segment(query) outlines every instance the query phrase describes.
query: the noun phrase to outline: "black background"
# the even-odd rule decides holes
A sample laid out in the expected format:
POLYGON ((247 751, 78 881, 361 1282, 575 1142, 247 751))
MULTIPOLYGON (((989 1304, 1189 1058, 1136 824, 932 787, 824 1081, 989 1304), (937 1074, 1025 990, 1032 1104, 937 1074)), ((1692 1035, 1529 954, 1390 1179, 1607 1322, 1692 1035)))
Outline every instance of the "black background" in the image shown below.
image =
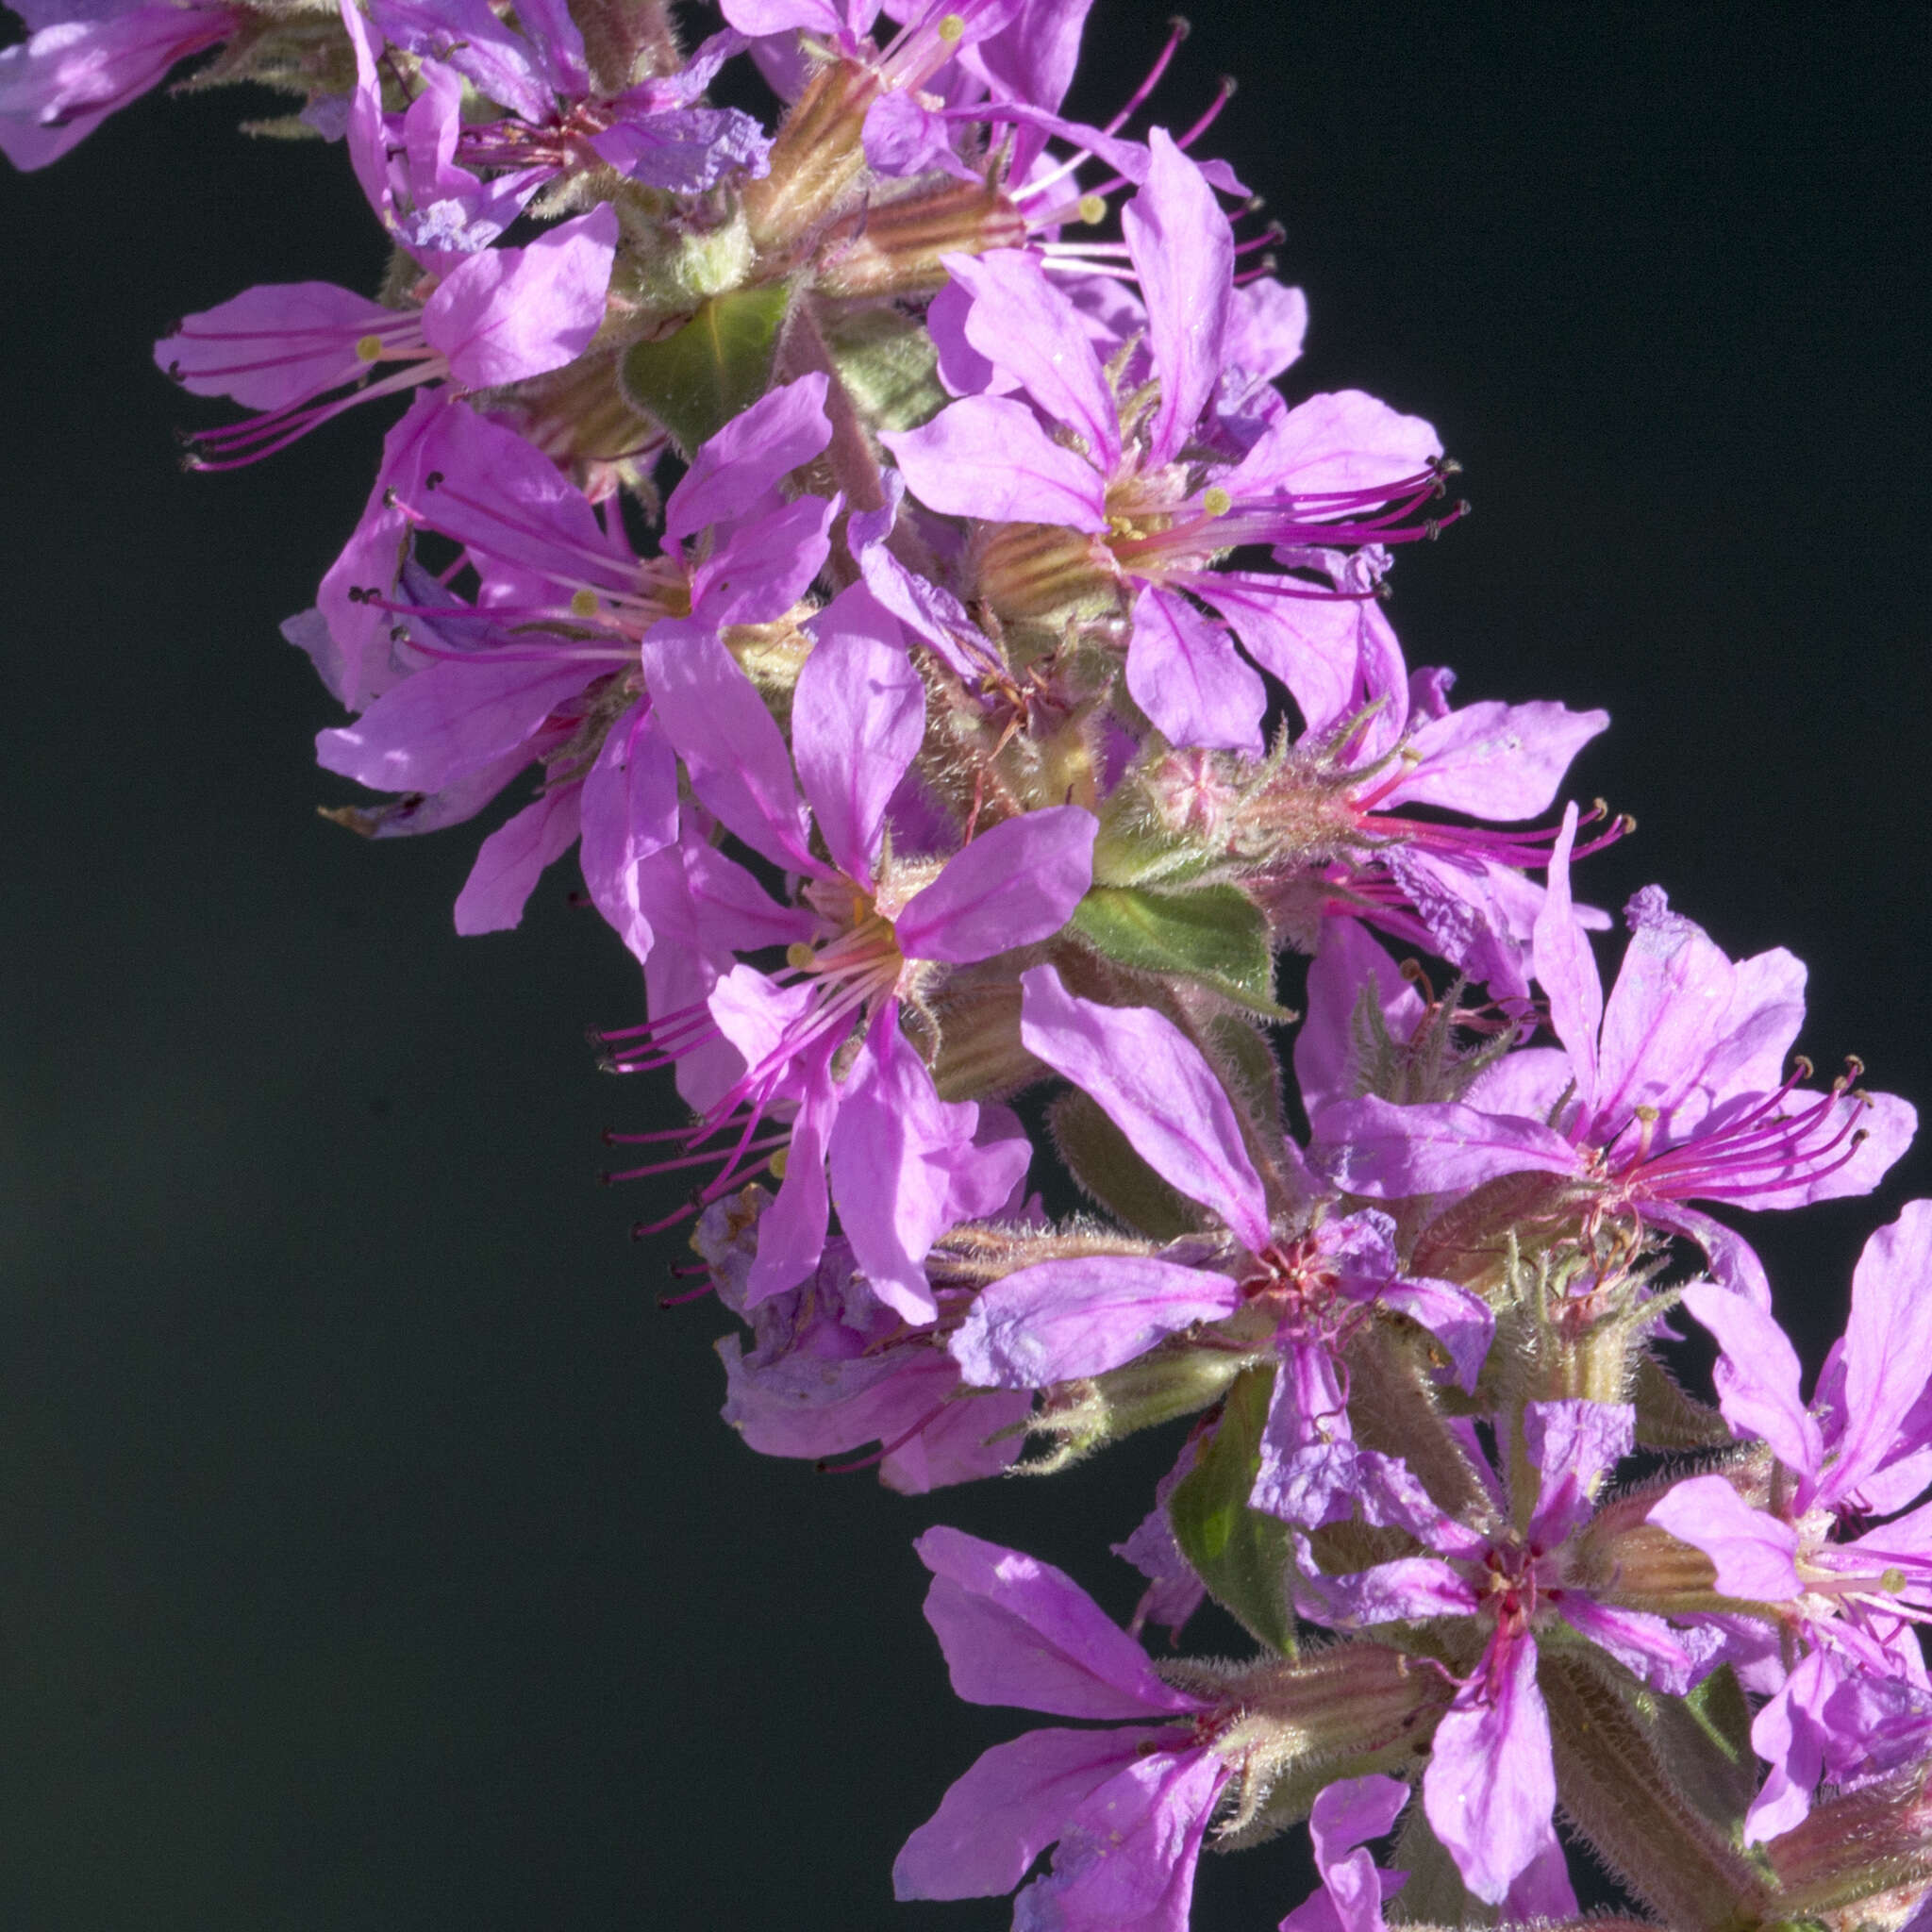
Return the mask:
MULTIPOLYGON (((180 476, 170 432, 186 409, 146 359, 164 326, 256 281, 323 277, 373 288, 383 252, 340 150, 244 142, 231 124, 261 105, 223 94, 139 104, 47 173, 0 182, 9 254, 4 287, 9 713, 4 1134, 7 1280, 0 1340, 0 1924, 28 1927, 996 1926, 1007 1906, 892 1907, 890 1857, 976 1750, 1025 1721, 957 1706, 924 1623, 910 1537, 938 1519, 1058 1560, 1124 1614, 1137 1581, 1105 1548, 1134 1524, 1171 1441, 1138 1442, 1070 1476, 914 1500, 752 1456, 717 1420, 716 1307, 656 1308, 675 1245, 632 1249, 629 1202, 594 1186, 604 1124, 651 1124, 662 1092, 594 1074, 580 1029, 638 1016, 633 969, 557 869, 518 935, 458 941, 448 920, 475 831, 371 847, 312 815, 346 791, 308 762, 334 707, 275 625, 305 603, 358 513, 384 424, 374 407, 239 477, 180 476)), ((1607 905, 1655 877, 1733 954, 1786 942, 1811 963, 1811 1049, 1865 1054, 1873 1082, 1932 1102, 1924 962, 1926 627, 1917 569, 1925 517, 1924 9, 1208 7, 1158 108, 1180 125, 1227 69, 1243 83, 1215 139, 1290 228, 1282 264, 1311 296, 1311 347, 1290 390, 1359 384, 1432 419, 1465 466, 1475 516, 1397 569, 1394 616, 1411 661, 1456 664, 1463 697, 1554 695, 1615 716, 1574 780, 1643 820, 1639 836, 1587 867, 1584 890, 1607 905)), ((1922 1148, 1878 1196, 1752 1226, 1815 1359, 1865 1234, 1932 1180, 1922 1148)), ((1204 1864, 1197 1924, 1264 1928, 1305 1894, 1301 1864, 1279 1847, 1204 1864)), ((1099 0, 1075 109, 1104 117, 1159 43, 1159 7, 1099 0)))

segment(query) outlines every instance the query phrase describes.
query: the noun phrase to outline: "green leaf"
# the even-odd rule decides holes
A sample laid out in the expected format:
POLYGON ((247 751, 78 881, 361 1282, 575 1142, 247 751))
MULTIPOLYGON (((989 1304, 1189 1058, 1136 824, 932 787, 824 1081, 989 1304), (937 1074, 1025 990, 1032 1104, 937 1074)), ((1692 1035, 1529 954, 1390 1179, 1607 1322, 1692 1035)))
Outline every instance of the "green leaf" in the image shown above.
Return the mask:
POLYGON ((1259 1466, 1259 1445, 1276 1370, 1272 1362, 1243 1370, 1226 1394, 1219 1426, 1197 1454, 1194 1467, 1176 1486, 1169 1501, 1170 1524, 1183 1555, 1214 1597, 1259 1641, 1286 1657, 1295 1657, 1294 1619, 1288 1602, 1287 1580, 1293 1558, 1287 1525, 1250 1506, 1247 1500, 1259 1466))
POLYGON ((660 340, 635 343, 625 354, 620 368, 626 398, 668 429, 687 458, 735 416, 764 394, 770 379, 777 337, 790 299, 790 289, 781 284, 735 291, 708 299, 676 332, 660 340))
POLYGON ((824 323, 824 331, 836 371, 859 413, 873 430, 905 431, 924 425, 950 400, 937 375, 937 350, 930 335, 922 323, 889 307, 860 310, 824 323))
POLYGON ((1083 1190, 1124 1225, 1157 1241, 1169 1241, 1198 1229, 1202 1221, 1197 1208, 1147 1164, 1119 1127, 1090 1096, 1076 1089, 1055 1103, 1048 1115, 1055 1146, 1083 1190))
POLYGON ((1757 1761, 1750 1741, 1752 1712, 1731 1667, 1719 1667, 1683 1697, 1659 1696, 1645 1703, 1662 1754, 1690 1802, 1707 1817, 1726 1828, 1739 1824, 1757 1793, 1757 1761))
POLYGON ((1274 1003, 1274 959, 1266 922, 1258 908, 1234 886, 1219 884, 1178 894, 1119 887, 1094 887, 1073 913, 1073 927, 1102 955, 1138 970, 1190 978, 1265 1017, 1280 1021, 1292 1017, 1274 1003))

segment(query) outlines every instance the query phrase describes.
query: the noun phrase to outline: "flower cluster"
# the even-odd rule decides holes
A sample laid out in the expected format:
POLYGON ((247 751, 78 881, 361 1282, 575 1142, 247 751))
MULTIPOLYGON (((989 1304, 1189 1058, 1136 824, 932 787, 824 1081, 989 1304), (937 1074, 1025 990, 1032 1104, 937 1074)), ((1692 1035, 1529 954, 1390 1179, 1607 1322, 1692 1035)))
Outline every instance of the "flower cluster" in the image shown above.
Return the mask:
POLYGON ((302 97, 292 127, 341 143, 394 257, 374 296, 316 282, 252 288, 172 327, 155 359, 188 392, 246 412, 190 438, 191 467, 248 465, 359 404, 401 399, 365 508, 310 608, 285 626, 351 716, 318 738, 321 764, 377 794, 329 815, 375 839, 465 824, 511 787, 532 787, 481 841, 454 913, 461 933, 513 927, 544 870, 575 845, 587 896, 641 967, 641 1011, 594 1038, 608 1070, 675 1084, 682 1125, 610 1136, 691 1236, 703 1283, 749 1330, 723 1341, 729 1422, 764 1453, 869 1463, 905 1492, 1070 1463, 1145 1427, 1174 1431, 1174 1469, 1120 1548, 1149 1584, 1126 1632, 1058 1569, 943 1527, 921 1538, 933 1624, 960 1695, 1077 1721, 995 1746, 950 1788, 894 1868, 903 1898, 1018 1892, 1016 1926, 1178 1932, 1199 1857, 1307 1825, 1322 1886, 1282 1927, 1373 1932, 1385 1906, 1441 1924, 1578 1918, 1562 1824, 1658 1922, 1704 1932, 1932 1924, 1932 1690, 1918 1642, 1932 1579, 1932 1202, 1874 1234, 1854 1276, 1850 1324, 1807 1400, 1762 1262, 1722 1215, 1870 1192, 1910 1142, 1911 1107, 1795 1059, 1805 970, 1782 950, 1733 961, 1656 886, 1636 894, 1608 994, 1572 870, 1630 823, 1563 799, 1571 760, 1609 721, 1554 702, 1453 704, 1450 671, 1409 667, 1380 597, 1398 551, 1461 515, 1434 430, 1362 392, 1285 395, 1307 320, 1232 170, 1192 152, 1216 113, 1132 135, 1182 36, 1104 127, 1064 115, 1088 0, 724 0, 724 27, 689 49, 663 0, 338 0, 91 6, 74 20, 36 1, 27 42, 0 54, 0 146, 39 167, 190 54, 302 97), (1246 1660, 1150 1657, 1141 1626, 1181 1631, 1210 1596, 1253 1640, 1246 1660), (1716 1342, 1715 1405, 1679 1386, 1663 1349, 1688 1318, 1716 1342), (727 62, 749 63, 784 103, 774 125, 707 97, 727 62), (1022 1095, 1086 1207, 1051 1215, 1022 1095), (1306 1013, 1277 1005, 1277 963, 1308 955, 1306 1013))

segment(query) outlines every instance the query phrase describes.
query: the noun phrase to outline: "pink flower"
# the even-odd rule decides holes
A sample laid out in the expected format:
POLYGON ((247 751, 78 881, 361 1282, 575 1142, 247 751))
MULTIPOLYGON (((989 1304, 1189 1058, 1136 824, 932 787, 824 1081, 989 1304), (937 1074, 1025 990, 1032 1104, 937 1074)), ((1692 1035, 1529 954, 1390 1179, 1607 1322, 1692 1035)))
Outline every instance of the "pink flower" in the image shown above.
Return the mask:
POLYGON ((1143 1720, 1108 1729, 1044 1729, 991 1748, 950 1789, 935 1816, 912 1834, 894 1865, 894 1892, 900 1899, 972 1897, 1011 1890, 1048 1844, 1058 1843, 1050 1873, 1031 1883, 1015 1903, 1015 1926, 1048 1932, 1186 1932, 1193 1873, 1208 1821, 1232 1773, 1210 1743, 1211 1705, 1163 1684, 1141 1651, 1060 1571, 955 1530, 935 1527, 914 1545, 935 1577, 924 1608, 945 1653, 956 1692, 970 1702, 1010 1705, 1088 1720, 1143 1720))

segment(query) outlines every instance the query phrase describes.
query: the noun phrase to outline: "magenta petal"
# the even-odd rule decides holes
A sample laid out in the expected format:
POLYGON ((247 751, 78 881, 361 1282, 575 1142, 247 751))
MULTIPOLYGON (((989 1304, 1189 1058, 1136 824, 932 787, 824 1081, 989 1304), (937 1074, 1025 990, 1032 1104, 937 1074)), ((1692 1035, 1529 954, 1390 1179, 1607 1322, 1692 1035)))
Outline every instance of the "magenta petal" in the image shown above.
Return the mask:
POLYGON ((1251 658, 1290 690, 1309 731, 1326 731, 1357 707, 1356 675, 1360 658, 1364 626, 1387 622, 1350 598, 1293 594, 1286 578, 1220 571, 1191 578, 1188 587, 1228 621, 1251 658))
POLYGON ((1673 1696, 1683 1696, 1695 1681, 1700 1662, 1711 1653, 1708 1631, 1688 1636, 1673 1631, 1662 1618, 1647 1612, 1599 1604, 1576 1591, 1565 1591, 1558 1612, 1571 1626, 1604 1649, 1652 1689, 1673 1696))
POLYGON ((313 281, 256 286, 209 310, 188 316, 175 332, 154 344, 155 364, 194 395, 225 395, 253 409, 281 408, 363 376, 371 366, 358 358, 355 343, 365 333, 392 334, 399 320, 398 312, 330 283, 313 281))
POLYGON ((1161 1682, 1138 1642, 1119 1626, 1064 1573, 1022 1553, 939 1525, 919 1538, 913 1546, 935 1577, 924 1607, 945 1654, 955 1692, 971 1703, 1009 1706, 1087 1719, 1142 1718, 1195 1712, 1204 1707, 1198 1700, 1161 1682))
POLYGON ((1587 934, 1574 918, 1568 870, 1577 826, 1577 810, 1574 802, 1566 807, 1561 828, 1549 860, 1547 893, 1534 928, 1535 974, 1548 994, 1551 1025, 1570 1055, 1583 1108, 1593 1112, 1598 1095, 1598 1035, 1606 1021, 1601 982, 1587 934))
POLYGON ((1796 1351, 1770 1311, 1735 1291, 1706 1283, 1694 1283, 1685 1290, 1682 1302, 1690 1314, 1715 1337, 1722 1352, 1713 1372, 1722 1412, 1739 1437, 1762 1439, 1789 1470, 1802 1478, 1816 1478, 1824 1456, 1817 1425, 1803 1401, 1800 1389, 1801 1366, 1796 1351))
POLYGON ((791 711, 793 751, 800 780, 834 862, 852 879, 873 884, 886 808, 920 747, 924 723, 924 688, 904 651, 859 631, 841 631, 822 625, 818 641, 797 677, 791 711))
POLYGON ((1424 724, 1410 734, 1409 744, 1420 759, 1411 774, 1387 795, 1386 809, 1400 804, 1427 804, 1504 823, 1530 818, 1548 808, 1568 767, 1585 744, 1609 726, 1609 714, 1600 709, 1577 713, 1551 701, 1511 706, 1492 701, 1473 705, 1424 724))
POLYGON ((1362 391, 1346 391, 1313 395, 1281 416, 1223 483, 1237 497, 1282 491, 1305 504, 1309 514, 1320 515, 1323 493, 1382 490, 1423 473, 1442 452, 1432 426, 1422 419, 1398 413, 1378 399, 1362 391))
POLYGON ((1165 130, 1156 126, 1149 135, 1151 164, 1145 183, 1121 212, 1122 229, 1148 311, 1149 351, 1161 388, 1151 428, 1149 461, 1165 464, 1185 445, 1220 378, 1231 292, 1234 254, 1231 228, 1201 170, 1184 155, 1165 130))
POLYGON ((1772 1304, 1771 1287, 1761 1260, 1743 1237, 1701 1211, 1678 1203, 1653 1199, 1644 1202, 1644 1218, 1652 1224, 1685 1235, 1702 1247, 1712 1275, 1720 1286, 1744 1295, 1767 1311, 1772 1304))
POLYGON ((1098 1374, 1133 1359, 1165 1337, 1201 1321, 1220 1320, 1239 1306, 1239 1290, 1227 1276, 1144 1257, 1091 1256, 1041 1262, 1008 1274, 982 1291, 948 1344, 970 1384, 978 1387, 1041 1388, 1058 1381, 1098 1374))
POLYGON ((1082 807, 1045 807, 1005 821, 981 834, 947 862, 938 877, 908 902, 894 922, 900 948, 908 958, 970 963, 1050 938, 1062 928, 1091 883, 1091 854, 1099 822, 1082 807))
POLYGON ((814 372, 773 391, 728 422, 702 446, 665 505, 664 528, 668 540, 682 541, 709 525, 741 516, 792 471, 820 455, 831 439, 831 425, 825 410, 828 377, 814 372))
MULTIPOLYGON (((1632 936, 1602 1017, 1602 1074, 1591 1104, 1620 1122, 1635 1106, 1647 1104, 1666 1109, 1665 1130, 1678 1137, 1692 1129, 1713 1104, 1734 1092, 1725 1046, 1733 1008, 1737 968, 1694 923, 1671 911, 1660 891, 1646 888, 1625 910, 1632 936)), ((1798 974, 1787 990, 1777 1038, 1788 1044, 1802 1016, 1803 968, 1785 955, 1798 974)))
POLYGON ((1459 1103, 1428 1103, 1399 1107, 1374 1095, 1338 1103, 1322 1116, 1316 1158, 1341 1191, 1377 1198, 1400 1199, 1426 1193, 1461 1192, 1504 1174, 1533 1170, 1572 1176, 1579 1173, 1576 1151, 1558 1134, 1536 1121, 1491 1115, 1459 1103))
POLYGON ((1837 1444, 1837 1456, 1822 1492, 1827 1502, 1850 1493, 1886 1460, 1903 1424, 1932 1375, 1932 1201, 1909 1203, 1897 1220, 1875 1232, 1866 1243, 1854 1274, 1851 1311, 1843 1341, 1843 1428, 1837 1444))
POLYGON ((1381 1289, 1377 1297, 1385 1307, 1407 1315, 1430 1331, 1446 1348, 1458 1386, 1473 1393, 1494 1332, 1494 1312, 1481 1297, 1457 1284, 1429 1277, 1403 1277, 1381 1289))
POLYGON ((1366 997, 1378 1008, 1391 1039, 1408 1041, 1424 1018, 1424 1002, 1385 948, 1352 918, 1324 919, 1308 973, 1306 1017, 1293 1044, 1293 1068, 1305 1106, 1319 1133, 1321 1117, 1329 1106, 1357 1096, 1357 1060, 1354 1031, 1357 1006, 1366 997))
POLYGON ((643 638, 640 658, 654 705, 700 799, 726 827, 779 866, 822 877, 826 869, 807 845, 805 814, 792 779, 791 761, 776 724, 761 697, 713 631, 687 621, 669 620, 655 625, 643 638))
POLYGON ((804 1096, 792 1126, 785 1175, 776 1197, 759 1220, 758 1252, 748 1274, 745 1300, 748 1308, 801 1281, 819 1264, 829 1226, 830 1203, 825 1173, 825 1144, 838 1109, 838 1096, 828 1073, 829 1054, 822 1054, 815 1063, 803 1070, 804 1096))
POLYGON ((1126 665, 1127 688, 1134 700, 1170 743, 1176 746, 1239 750, 1257 755, 1261 748, 1261 721, 1266 709, 1266 689, 1260 676, 1243 660, 1223 626, 1207 619, 1179 594, 1149 587, 1135 605, 1126 665))
POLYGON ((1185 1736, 1176 1736, 1167 1748, 1134 1759, 1080 1805, 1065 1825, 1050 1874, 1035 1882, 1015 1901, 1016 1932, 1188 1932, 1192 1881, 1208 1818, 1232 1772, 1211 1750, 1184 1748, 1185 1736))
POLYGON ((1013 1890, 1083 1800, 1118 1773, 1148 1732, 1137 1726, 1126 1730, 1040 1729, 989 1750, 951 1787, 934 1816, 911 1835, 893 1864, 894 1897, 902 1901, 991 1896, 1013 1890))
POLYGON ((881 433, 879 441, 891 451, 913 494, 934 510, 992 522, 1037 522, 1096 534, 1107 529, 1104 476, 1080 457, 1052 441, 1024 404, 1002 397, 977 394, 956 402, 921 429, 881 433))
POLYGON ((1423 1784, 1425 1812, 1437 1837, 1454 1858, 1468 1889, 1486 1903, 1498 1904, 1547 1840, 1557 1794, 1547 1710, 1537 1681, 1537 1647, 1528 1636, 1511 1642, 1497 1637, 1477 1674, 1438 1725, 1423 1784))
POLYGON ((1646 1520, 1707 1555, 1717 1567, 1715 1589, 1723 1595, 1757 1602, 1785 1602, 1802 1595, 1803 1588, 1793 1562, 1798 1536, 1791 1526, 1749 1506, 1722 1475, 1703 1475, 1678 1482, 1649 1510, 1646 1520))
POLYGON ((1120 457, 1117 406, 1079 312, 1065 293, 1049 279, 1039 257, 1026 250, 994 250, 981 256, 953 255, 943 258, 949 275, 974 297, 965 323, 966 341, 999 370, 1019 382, 1050 418, 1076 431, 1086 442, 1089 463, 1103 475, 1111 475, 1120 457))
POLYGON ((1359 1572, 1335 1576, 1321 1574, 1307 1541, 1297 1534, 1294 1541, 1301 1557, 1300 1574, 1293 1584, 1300 1612, 1337 1629, 1352 1630, 1385 1623, 1474 1614, 1478 1601, 1459 1572, 1437 1557, 1399 1557, 1359 1572))
POLYGON ((514 927, 541 872, 567 849, 578 834, 579 786, 569 785, 549 792, 512 818, 481 843, 473 869, 455 904, 456 931, 467 936, 514 927))
POLYGON ((1090 1094, 1120 1126, 1139 1152, 1166 1180, 1216 1213, 1252 1252, 1267 1246, 1270 1228, 1266 1196, 1224 1090, 1197 1049, 1166 1017, 1148 1008, 1107 1008, 1068 994, 1054 967, 1042 964, 1023 974, 1022 1041, 1026 1049, 1090 1094))
POLYGON ((1328 1784, 1316 1798, 1307 1822, 1323 1889, 1281 1922, 1279 1932, 1384 1932, 1381 1901, 1402 1885, 1404 1876, 1376 1870, 1364 1843, 1388 1832, 1410 1796, 1407 1785, 1392 1777, 1373 1774, 1328 1784))
POLYGON ((614 208, 606 202, 589 213, 558 225, 523 249, 490 249, 470 257, 446 277, 423 309, 424 336, 448 358, 453 375, 464 388, 488 388, 543 374, 569 363, 587 347, 601 325, 619 226, 614 208))
POLYGON ((930 1323, 939 1311, 923 1266, 934 1241, 950 1224, 955 1168, 973 1158, 972 1139, 978 1113, 974 1104, 941 1102, 923 1059, 899 1031, 897 1000, 883 1001, 869 1031, 866 1049, 849 1075, 827 1150, 832 1195, 858 1264, 877 1296, 912 1323, 930 1323))
POLYGON ((1603 1478, 1633 1448, 1635 1406, 1567 1399, 1527 1403, 1524 1408, 1523 1424, 1527 1456, 1541 1474, 1538 1502, 1529 1528, 1530 1538, 1553 1543, 1560 1541, 1592 1514, 1594 1494, 1603 1478))
POLYGON ((465 774, 503 757, 532 739, 555 707, 579 693, 590 679, 583 662, 547 660, 496 663, 442 659, 416 672, 385 692, 352 724, 321 732, 316 741, 318 761, 328 770, 388 791, 438 791, 465 774))
POLYGON ((659 726, 640 702, 618 718, 582 788, 580 866, 592 901, 636 957, 642 960, 652 948, 653 931, 639 891, 638 863, 674 842, 677 837, 678 812, 675 759, 659 726))
POLYGON ((719 629, 729 625, 769 622, 780 616, 809 590, 830 553, 830 528, 843 499, 805 495, 726 528, 716 549, 691 572, 692 618, 719 629))

